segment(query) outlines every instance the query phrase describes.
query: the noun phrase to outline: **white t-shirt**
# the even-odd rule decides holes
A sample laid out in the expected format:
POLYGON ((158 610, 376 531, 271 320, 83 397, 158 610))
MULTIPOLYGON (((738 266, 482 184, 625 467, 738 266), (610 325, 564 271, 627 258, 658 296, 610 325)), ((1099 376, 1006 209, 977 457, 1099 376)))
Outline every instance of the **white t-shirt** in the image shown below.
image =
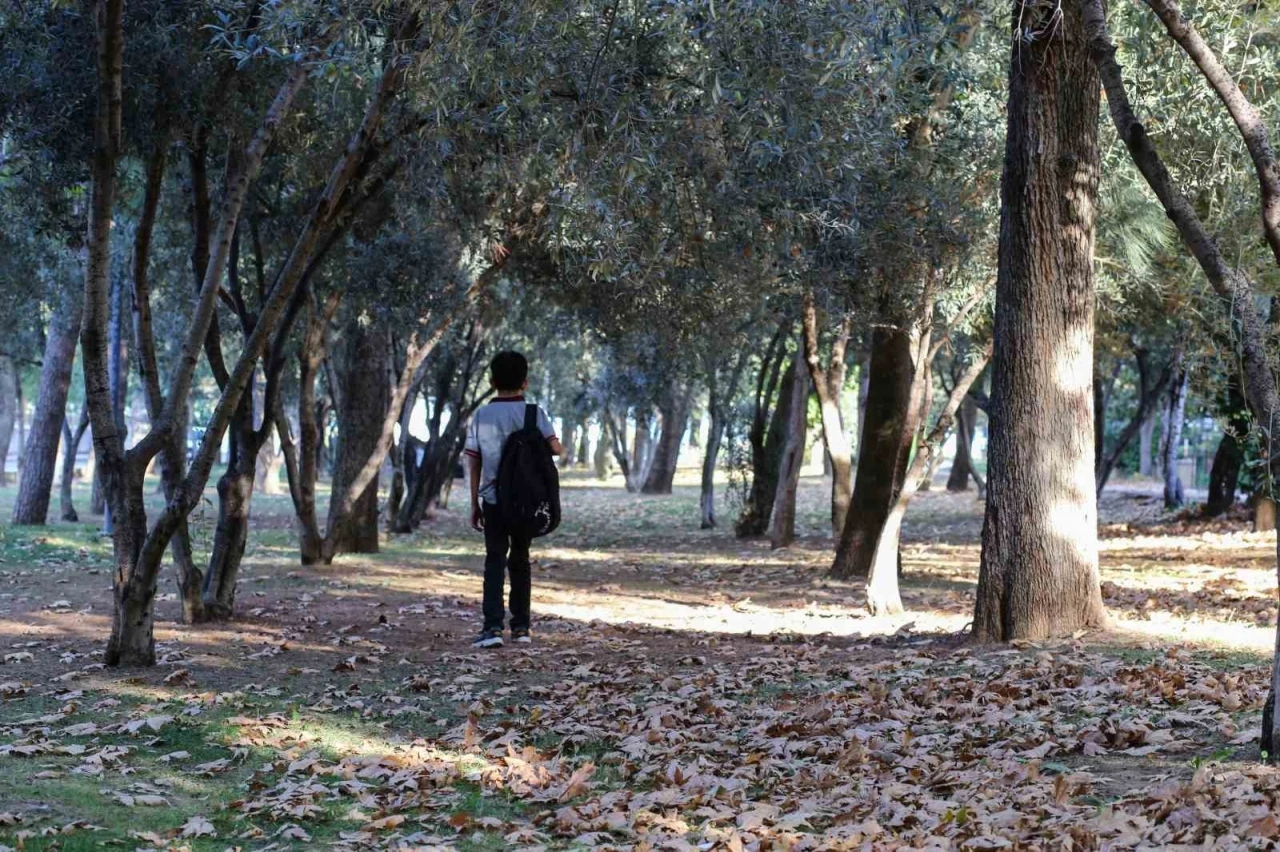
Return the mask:
MULTIPOLYGON (((473 414, 468 430, 464 453, 468 456, 481 458, 480 498, 491 505, 497 502, 496 489, 496 479, 503 447, 508 436, 524 427, 526 402, 523 396, 494 399, 473 414)), ((537 410, 537 426, 549 441, 557 436, 546 412, 539 406, 537 410)))

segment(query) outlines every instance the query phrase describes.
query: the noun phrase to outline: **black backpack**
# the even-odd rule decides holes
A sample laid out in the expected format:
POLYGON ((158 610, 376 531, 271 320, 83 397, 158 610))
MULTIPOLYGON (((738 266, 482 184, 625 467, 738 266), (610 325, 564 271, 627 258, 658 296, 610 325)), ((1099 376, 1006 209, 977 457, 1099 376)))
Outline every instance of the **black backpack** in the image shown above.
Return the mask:
POLYGON ((538 407, 533 404, 526 404, 523 428, 508 436, 503 447, 496 480, 497 506, 506 531, 511 534, 534 538, 547 535, 558 527, 561 516, 558 475, 548 440, 542 434, 537 422, 538 407))

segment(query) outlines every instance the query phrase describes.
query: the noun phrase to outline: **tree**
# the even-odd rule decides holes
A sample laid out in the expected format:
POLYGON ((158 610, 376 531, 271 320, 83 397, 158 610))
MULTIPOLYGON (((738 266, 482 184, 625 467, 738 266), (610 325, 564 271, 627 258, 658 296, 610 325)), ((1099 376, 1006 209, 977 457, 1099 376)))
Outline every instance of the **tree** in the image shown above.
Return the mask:
MULTIPOLYGON (((1256 306, 1252 282, 1241 271, 1231 266, 1186 195, 1175 183, 1148 134, 1134 112, 1107 25, 1106 13, 1101 0, 1080 0, 1092 58, 1106 90, 1109 111, 1117 133, 1146 182, 1174 224, 1184 244, 1204 272, 1225 313, 1224 327, 1230 330, 1236 343, 1245 398, 1257 423, 1270 424, 1280 412, 1280 399, 1267 358, 1264 326, 1256 306)), ((1274 200, 1280 198, 1280 172, 1266 130, 1251 103, 1196 30, 1187 23, 1175 5, 1164 0, 1147 0, 1170 36, 1188 56, 1225 107, 1244 142, 1256 172, 1264 237, 1276 263, 1280 265, 1280 218, 1274 200)), ((1268 699, 1263 714, 1261 745, 1264 755, 1273 756, 1280 737, 1274 705, 1280 688, 1280 633, 1278 629, 1276 657, 1268 699)), ((1280 451, 1274 431, 1267 434, 1268 475, 1273 478, 1280 472, 1280 451)))
POLYGON ((1013 9, 1004 175, 1001 182, 1001 207, 988 460, 988 490, 973 633, 980 642, 1046 637, 1102 625, 1104 618, 1097 567, 1092 374, 1094 289, 1093 282, 1093 243, 1099 168, 1097 71, 1091 65, 1079 6, 1037 3, 1013 9))
POLYGON ((852 329, 852 316, 846 313, 835 330, 827 363, 823 364, 820 349, 820 334, 817 308, 812 291, 806 291, 802 308, 802 325, 805 360, 819 403, 825 446, 832 470, 831 518, 833 535, 839 536, 844 527, 852 492, 852 450, 847 439, 840 404, 847 371, 846 352, 852 329))
POLYGON ((52 314, 46 330, 46 340, 34 415, 32 419, 21 467, 18 495, 15 501, 12 522, 18 525, 42 525, 46 523, 71 379, 81 318, 81 302, 73 287, 56 286, 52 314))

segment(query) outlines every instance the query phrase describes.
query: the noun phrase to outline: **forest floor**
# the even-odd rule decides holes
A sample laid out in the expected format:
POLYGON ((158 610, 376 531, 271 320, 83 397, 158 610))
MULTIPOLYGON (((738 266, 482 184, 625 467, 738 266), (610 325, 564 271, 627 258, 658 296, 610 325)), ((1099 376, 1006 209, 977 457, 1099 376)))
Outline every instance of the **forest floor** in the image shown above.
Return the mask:
MULTIPOLYGON (((913 503, 905 531, 906 616, 876 619, 863 614, 859 586, 825 579, 832 544, 824 529, 825 485, 816 479, 802 485, 801 542, 785 551, 697 529, 696 488, 682 484, 673 497, 639 497, 586 479, 566 481, 564 528, 535 552, 535 644, 475 652, 481 544, 455 505, 414 535, 387 541, 382 553, 312 570, 297 567, 286 498, 259 496, 234 623, 210 628, 178 625, 173 577, 164 576, 157 634, 160 665, 147 671, 107 671, 99 661, 110 618, 108 545, 90 524, 0 530, 0 849, 348 849, 1036 849, 1269 848, 1279 837, 1280 772, 1260 766, 1256 743, 1275 624, 1274 536, 1248 533, 1242 519, 1209 524, 1165 518, 1154 499, 1122 491, 1103 500, 1102 573, 1113 629, 1060 642, 977 649, 964 642, 977 571, 981 507, 973 494, 924 493, 913 503)), ((198 547, 208 548, 212 506, 195 523, 198 547)), ((0 490, 0 517, 9 517, 13 487, 0 490)))

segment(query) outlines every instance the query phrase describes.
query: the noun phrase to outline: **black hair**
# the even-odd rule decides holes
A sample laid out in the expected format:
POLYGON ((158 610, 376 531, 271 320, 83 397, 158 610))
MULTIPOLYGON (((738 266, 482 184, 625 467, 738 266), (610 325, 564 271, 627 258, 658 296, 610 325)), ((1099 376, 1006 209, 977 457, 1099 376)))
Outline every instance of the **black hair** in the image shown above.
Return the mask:
POLYGON ((491 384, 498 392, 509 392, 521 390, 528 376, 528 362, 524 355, 518 352, 509 350, 500 352, 493 358, 490 364, 491 384))

